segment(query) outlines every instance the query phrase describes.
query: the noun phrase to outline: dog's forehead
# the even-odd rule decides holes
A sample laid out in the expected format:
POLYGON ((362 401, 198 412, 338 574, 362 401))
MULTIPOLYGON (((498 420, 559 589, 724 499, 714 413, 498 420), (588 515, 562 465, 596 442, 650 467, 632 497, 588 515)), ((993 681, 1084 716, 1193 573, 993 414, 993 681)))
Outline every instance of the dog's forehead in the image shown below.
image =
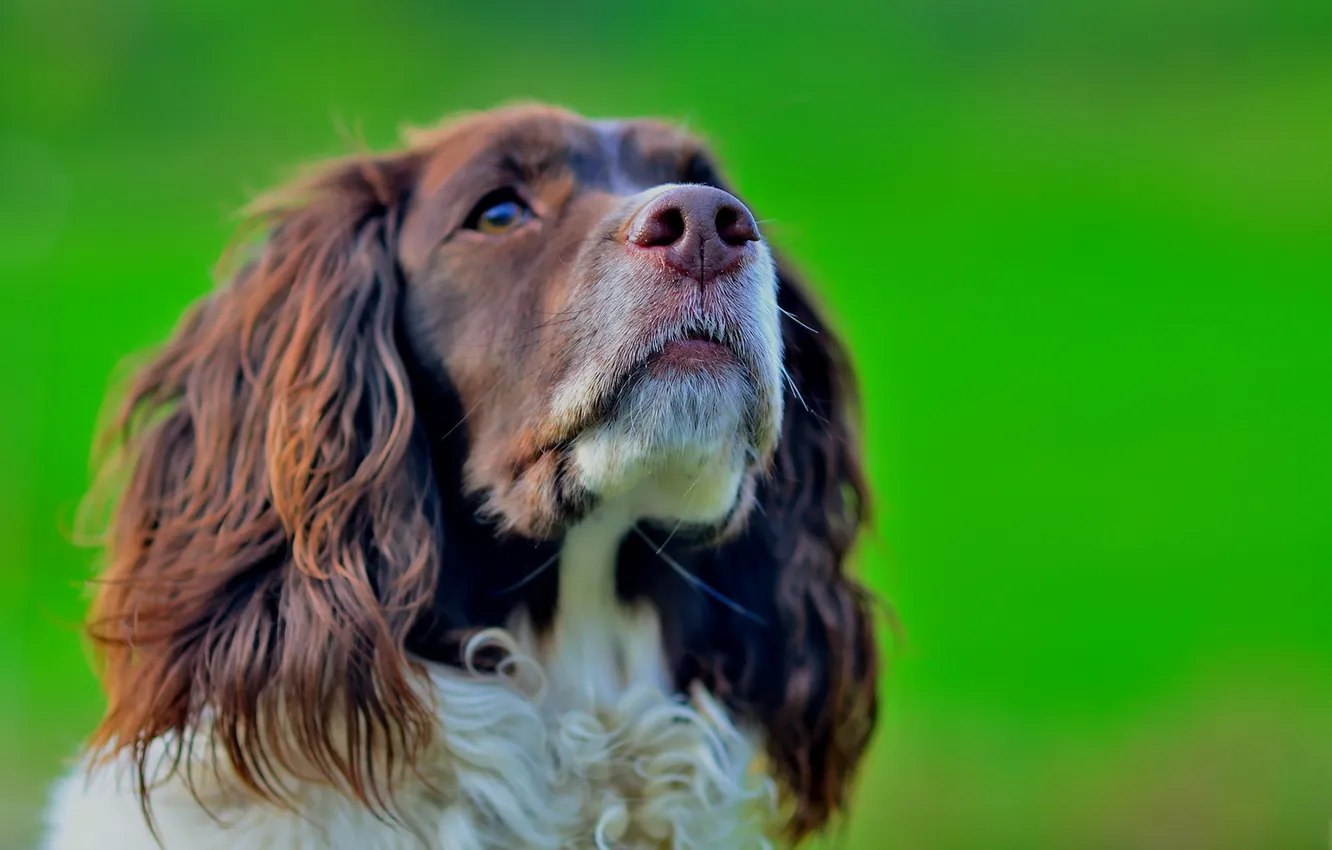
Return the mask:
POLYGON ((607 189, 615 194, 628 194, 668 182, 680 182, 682 170, 690 157, 701 151, 701 144, 681 129, 661 121, 646 119, 631 120, 606 120, 591 122, 603 154, 604 168, 597 176, 607 189))
POLYGON ((562 110, 533 107, 491 111, 464 119, 430 135, 428 139, 434 151, 422 184, 427 188, 439 187, 460 171, 478 163, 508 162, 533 179, 570 174, 583 186, 617 194, 630 194, 661 183, 678 182, 680 170, 688 158, 702 149, 699 142, 679 128, 655 119, 612 119, 590 120, 562 110))

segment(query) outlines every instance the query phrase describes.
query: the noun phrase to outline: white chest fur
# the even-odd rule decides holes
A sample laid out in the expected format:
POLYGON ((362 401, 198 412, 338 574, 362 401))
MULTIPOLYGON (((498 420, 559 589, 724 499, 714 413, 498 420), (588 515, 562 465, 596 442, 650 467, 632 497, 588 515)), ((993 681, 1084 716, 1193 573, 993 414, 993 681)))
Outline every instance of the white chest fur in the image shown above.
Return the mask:
MULTIPOLYGON (((492 630, 475 642, 498 644, 510 652, 501 677, 433 667, 424 685, 436 707, 439 731, 416 776, 405 776, 396 791, 402 824, 388 824, 326 786, 309 783, 294 788, 299 813, 244 799, 208 766, 193 771, 206 811, 176 778, 153 793, 153 811, 165 849, 213 850, 279 847, 295 850, 506 850, 584 848, 711 850, 767 846, 761 834, 771 812, 771 782, 751 769, 756 754, 750 737, 740 732, 708 693, 696 687, 686 701, 671 696, 656 610, 622 606, 613 590, 616 554, 627 525, 615 509, 604 509, 568 534, 561 556, 557 620, 552 633, 538 639, 522 615, 505 630, 492 630)), ((157 846, 145 826, 126 770, 113 764, 87 776, 81 772, 60 783, 49 816, 48 850, 151 850, 157 846)))

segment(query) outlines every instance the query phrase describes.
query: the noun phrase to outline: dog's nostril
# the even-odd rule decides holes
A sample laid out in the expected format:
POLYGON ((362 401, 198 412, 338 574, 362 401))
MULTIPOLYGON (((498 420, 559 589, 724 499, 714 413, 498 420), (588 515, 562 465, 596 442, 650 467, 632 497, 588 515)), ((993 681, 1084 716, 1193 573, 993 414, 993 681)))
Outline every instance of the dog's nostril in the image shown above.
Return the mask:
POLYGON ((635 243, 643 247, 670 246, 681 240, 686 233, 686 223, 681 208, 670 206, 653 211, 642 224, 632 238, 635 243))
POLYGON ((757 241, 759 237, 753 217, 747 211, 728 204, 722 204, 717 211, 715 221, 715 227, 719 238, 726 244, 733 247, 738 247, 752 241, 757 241))

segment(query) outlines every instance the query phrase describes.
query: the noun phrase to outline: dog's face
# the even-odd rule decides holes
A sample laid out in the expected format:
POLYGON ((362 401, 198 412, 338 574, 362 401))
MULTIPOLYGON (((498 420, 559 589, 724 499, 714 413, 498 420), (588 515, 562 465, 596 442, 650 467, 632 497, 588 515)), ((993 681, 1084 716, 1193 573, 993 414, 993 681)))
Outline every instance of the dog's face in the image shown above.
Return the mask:
POLYGON ((774 263, 749 209, 721 188, 700 144, 670 127, 650 122, 596 123, 556 110, 529 108, 491 113, 467 120, 426 143, 428 157, 402 226, 399 257, 405 280, 405 328, 412 355, 459 395, 470 443, 465 478, 505 527, 533 536, 554 536, 589 507, 604 499, 629 499, 641 517, 702 523, 742 520, 750 505, 753 479, 776 447, 782 414, 781 349, 774 263))

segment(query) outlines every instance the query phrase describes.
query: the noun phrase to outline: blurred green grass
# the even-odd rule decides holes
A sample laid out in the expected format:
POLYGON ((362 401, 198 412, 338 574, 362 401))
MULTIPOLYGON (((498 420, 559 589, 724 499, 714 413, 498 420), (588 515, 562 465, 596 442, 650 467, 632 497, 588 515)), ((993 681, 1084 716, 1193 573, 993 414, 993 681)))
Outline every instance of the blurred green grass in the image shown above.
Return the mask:
POLYGON ((863 379, 879 529, 864 547, 863 568, 903 621, 882 732, 843 845, 853 850, 963 848, 1289 848, 1326 846, 1332 810, 1332 4, 1263 0, 987 4, 974 0, 846 4, 514 2, 492 7, 411 0, 197 4, 7 0, 0 8, 0 363, 5 364, 5 415, 0 417, 0 848, 30 844, 47 784, 98 717, 99 699, 76 628, 93 555, 68 542, 98 408, 120 360, 163 339, 186 303, 203 292, 241 204, 312 158, 393 142, 398 126, 517 98, 547 98, 590 114, 671 116, 712 138, 769 235, 817 281, 854 350, 863 379))

